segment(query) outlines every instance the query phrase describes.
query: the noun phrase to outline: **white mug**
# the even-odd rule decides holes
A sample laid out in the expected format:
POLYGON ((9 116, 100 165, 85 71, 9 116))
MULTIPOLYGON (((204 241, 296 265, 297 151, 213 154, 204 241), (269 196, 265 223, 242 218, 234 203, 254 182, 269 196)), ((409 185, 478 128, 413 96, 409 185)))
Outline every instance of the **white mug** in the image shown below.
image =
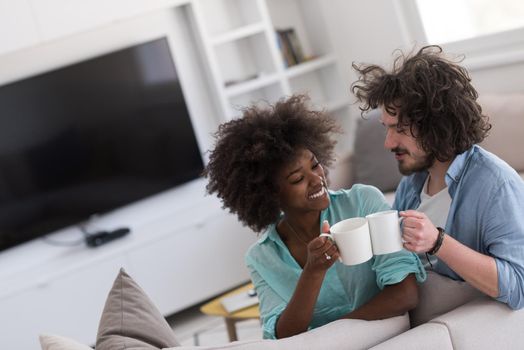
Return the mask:
POLYGON ((402 241, 398 214, 397 210, 389 210, 375 213, 365 216, 368 221, 374 255, 388 254, 399 251, 403 249, 403 245, 402 241))
POLYGON ((373 254, 367 219, 359 217, 343 220, 337 223, 330 228, 331 234, 323 233, 319 236, 324 236, 334 240, 340 253, 340 261, 346 265, 356 265, 367 261, 372 258, 373 254))

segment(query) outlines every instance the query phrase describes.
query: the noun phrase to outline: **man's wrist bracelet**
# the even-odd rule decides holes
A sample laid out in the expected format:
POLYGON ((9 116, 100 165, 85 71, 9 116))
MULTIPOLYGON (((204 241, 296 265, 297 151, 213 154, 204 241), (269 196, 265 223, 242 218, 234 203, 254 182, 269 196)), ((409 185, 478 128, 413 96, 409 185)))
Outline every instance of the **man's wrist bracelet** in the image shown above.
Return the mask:
POLYGON ((427 252, 427 253, 431 255, 435 255, 437 253, 441 246, 444 238, 445 232, 443 228, 439 227, 437 227, 438 232, 438 236, 436 241, 435 244, 431 250, 427 252))

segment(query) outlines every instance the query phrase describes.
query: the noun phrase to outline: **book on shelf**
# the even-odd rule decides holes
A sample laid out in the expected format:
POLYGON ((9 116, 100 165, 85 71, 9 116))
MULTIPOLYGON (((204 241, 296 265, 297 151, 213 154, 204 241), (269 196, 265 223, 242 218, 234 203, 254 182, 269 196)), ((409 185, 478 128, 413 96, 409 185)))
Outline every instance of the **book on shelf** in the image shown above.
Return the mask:
POLYGON ((304 56, 301 44, 296 32, 293 28, 288 28, 286 29, 282 29, 276 30, 278 44, 282 54, 282 56, 287 67, 289 67, 301 63, 305 61, 305 56, 304 56))

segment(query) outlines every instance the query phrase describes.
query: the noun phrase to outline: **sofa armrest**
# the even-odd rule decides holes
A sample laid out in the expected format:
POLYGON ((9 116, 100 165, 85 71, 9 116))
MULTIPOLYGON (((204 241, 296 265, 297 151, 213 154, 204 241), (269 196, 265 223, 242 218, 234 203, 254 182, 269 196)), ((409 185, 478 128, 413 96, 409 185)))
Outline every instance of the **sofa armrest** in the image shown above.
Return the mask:
POLYGON ((447 328, 443 324, 427 323, 410 330, 386 341, 369 349, 372 350, 417 350, 421 349, 428 350, 454 350, 447 328))
POLYGON ((307 349, 311 350, 322 349, 338 350, 367 349, 399 334, 409 329, 409 318, 407 314, 405 315, 381 320, 369 321, 350 319, 344 319, 335 321, 321 327, 287 338, 276 340, 263 340, 239 341, 227 344, 207 347, 185 346, 175 347, 168 350, 284 350, 307 349))
POLYGON ((445 325, 448 329, 454 349, 473 349, 477 350, 486 349, 513 349, 522 348, 524 344, 524 309, 516 311, 510 309, 507 305, 486 297, 472 301, 445 314, 437 317, 429 322, 445 325))

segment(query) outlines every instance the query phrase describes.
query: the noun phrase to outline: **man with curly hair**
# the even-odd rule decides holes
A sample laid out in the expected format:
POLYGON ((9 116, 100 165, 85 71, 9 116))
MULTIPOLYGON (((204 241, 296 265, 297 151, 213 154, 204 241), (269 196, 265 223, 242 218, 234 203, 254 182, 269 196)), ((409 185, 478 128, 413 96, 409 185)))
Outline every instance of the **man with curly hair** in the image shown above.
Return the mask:
MULTIPOLYGON (((400 171, 404 176, 396 192, 394 207, 404 212, 403 237, 406 249, 426 255, 436 275, 429 273, 427 286, 433 285, 430 280, 444 276, 462 282, 464 287, 497 299, 513 309, 524 307, 524 182, 508 164, 477 145, 486 137, 491 126, 477 101, 478 95, 465 68, 444 56, 439 46, 426 46, 410 57, 398 56, 390 73, 376 65, 353 65, 360 77, 352 86, 363 112, 376 108, 382 108, 381 122, 386 127, 385 147, 394 153, 400 171)), ((448 301, 427 300, 443 307, 448 301)), ((455 306, 452 302, 448 307, 434 312, 433 316, 455 306)), ((426 302, 421 291, 421 305, 426 302)), ((448 278, 441 283, 452 285, 448 278)))
POLYGON ((246 109, 242 117, 221 125, 216 135, 217 141, 204 175, 209 178, 208 193, 216 193, 225 207, 238 216, 239 220, 257 232, 264 231, 260 238, 247 252, 246 261, 260 301, 260 309, 264 338, 279 338, 288 337, 342 318, 354 318, 368 320, 381 319, 404 314, 417 304, 417 282, 425 280, 425 271, 416 254, 404 251, 374 257, 365 263, 349 267, 338 262, 339 253, 332 241, 319 236, 322 228, 325 233, 328 229, 328 223, 333 224, 341 220, 389 209, 382 194, 374 186, 356 185, 349 190, 329 191, 327 187, 325 169, 333 160, 334 141, 330 137, 340 129, 331 118, 322 112, 308 109, 306 96, 295 95, 268 108, 252 107, 246 109))

